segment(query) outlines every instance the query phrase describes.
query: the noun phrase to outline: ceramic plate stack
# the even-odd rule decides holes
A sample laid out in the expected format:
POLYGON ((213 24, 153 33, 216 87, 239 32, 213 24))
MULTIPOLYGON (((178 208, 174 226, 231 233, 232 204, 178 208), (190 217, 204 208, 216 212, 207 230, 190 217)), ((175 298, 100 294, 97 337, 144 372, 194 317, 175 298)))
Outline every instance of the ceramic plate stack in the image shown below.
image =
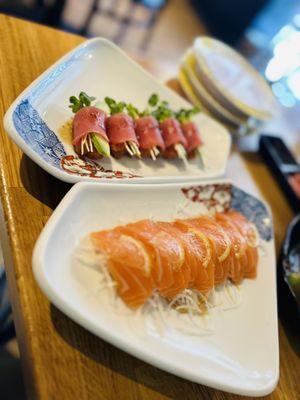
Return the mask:
POLYGON ((192 47, 188 49, 184 56, 179 69, 179 80, 186 95, 192 103, 205 111, 227 126, 232 133, 243 135, 255 132, 265 122, 273 118, 278 110, 276 102, 271 90, 265 81, 255 69, 240 55, 234 50, 223 43, 208 37, 201 37, 196 39, 192 47))

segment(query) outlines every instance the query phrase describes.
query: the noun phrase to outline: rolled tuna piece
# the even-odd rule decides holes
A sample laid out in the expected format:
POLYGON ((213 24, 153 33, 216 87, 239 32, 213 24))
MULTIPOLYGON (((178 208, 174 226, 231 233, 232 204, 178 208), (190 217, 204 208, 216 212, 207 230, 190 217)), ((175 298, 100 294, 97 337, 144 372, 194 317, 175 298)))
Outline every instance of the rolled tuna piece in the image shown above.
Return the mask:
POLYGON ((128 115, 124 113, 118 113, 114 114, 107 118, 106 123, 106 129, 110 144, 112 153, 115 157, 119 158, 127 151, 131 156, 135 155, 140 156, 138 140, 137 139, 135 132, 133 119, 128 115))
POLYGON ((75 148, 75 151, 80 155, 86 155, 90 157, 95 158, 101 157, 101 153, 96 150, 93 139, 97 140, 97 136, 102 143, 106 143, 109 150, 108 142, 108 138, 106 134, 105 127, 105 123, 107 116, 104 111, 92 106, 88 106, 82 108, 78 111, 76 113, 73 120, 73 141, 72 143, 75 148))
POLYGON ((174 118, 168 118, 160 123, 160 127, 165 146, 165 150, 163 154, 165 158, 173 159, 178 157, 185 158, 183 154, 179 155, 178 149, 181 149, 183 153, 184 153, 184 149, 182 147, 186 148, 187 142, 183 134, 182 130, 178 121, 174 118))
POLYGON ((185 138, 187 142, 186 150, 188 154, 188 157, 191 158, 195 157, 197 148, 202 145, 203 145, 203 142, 201 138, 200 133, 197 126, 194 122, 190 121, 181 124, 181 128, 183 132, 185 138))
POLYGON ((165 145, 159 128, 159 124, 155 117, 148 115, 150 116, 145 116, 138 118, 135 122, 135 126, 136 134, 139 144, 142 156, 147 157, 151 157, 156 160, 156 156, 159 154, 159 150, 165 150, 165 145))

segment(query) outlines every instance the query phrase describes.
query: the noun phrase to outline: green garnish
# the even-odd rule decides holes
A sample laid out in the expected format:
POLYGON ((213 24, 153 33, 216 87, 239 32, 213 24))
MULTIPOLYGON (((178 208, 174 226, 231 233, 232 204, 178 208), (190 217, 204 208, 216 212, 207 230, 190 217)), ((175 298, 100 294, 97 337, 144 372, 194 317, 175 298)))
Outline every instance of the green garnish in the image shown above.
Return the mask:
POLYGON ((140 112, 140 116, 142 117, 151 115, 151 112, 148 106, 143 112, 140 112))
POLYGON ((118 102, 118 103, 113 99, 109 97, 105 97, 104 101, 108 106, 110 110, 111 115, 123 112, 123 111, 126 106, 125 102, 118 102))
POLYGON ((73 112, 74 113, 75 113, 85 106, 90 106, 92 101, 95 100, 95 97, 87 95, 85 92, 80 92, 78 99, 76 96, 71 96, 69 99, 70 103, 69 108, 71 108, 73 112))
POLYGON ((135 119, 139 118, 140 114, 141 115, 137 108, 135 107, 130 103, 126 105, 126 109, 128 114, 131 118, 135 119))
POLYGON ((152 107, 153 107, 157 106, 159 99, 158 95, 154 93, 153 93, 148 100, 148 104, 152 107))
POLYGON ((165 101, 161 101, 160 106, 163 107, 169 108, 169 102, 168 102, 164 100, 165 101))
POLYGON ((106 157, 110 157, 110 148, 109 144, 106 140, 102 138, 98 135, 94 133, 92 133, 91 136, 92 142, 98 153, 103 155, 106 157))
POLYGON ((173 117, 177 118, 180 123, 189 122, 192 116, 196 114, 200 111, 198 107, 194 107, 190 109, 181 109, 177 112, 172 111, 168 102, 164 100, 160 102, 159 96, 155 93, 150 96, 148 100, 148 104, 153 110, 146 109, 141 115, 147 115, 151 114, 160 122, 168 118, 173 117))
POLYGON ((170 109, 169 104, 167 101, 160 101, 158 95, 154 93, 155 94, 152 94, 148 100, 149 107, 141 114, 142 116, 147 115, 151 115, 153 116, 160 122, 170 117, 174 116, 174 112, 170 109))
POLYGON ((176 117, 180 123, 184 123, 190 121, 193 115, 194 115, 200 112, 200 110, 198 107, 194 107, 190 109, 181 109, 177 112, 175 114, 176 117))
POLYGON ((164 121, 166 119, 174 116, 174 112, 170 109, 162 105, 159 105, 155 110, 151 112, 151 116, 152 115, 160 122, 164 121))

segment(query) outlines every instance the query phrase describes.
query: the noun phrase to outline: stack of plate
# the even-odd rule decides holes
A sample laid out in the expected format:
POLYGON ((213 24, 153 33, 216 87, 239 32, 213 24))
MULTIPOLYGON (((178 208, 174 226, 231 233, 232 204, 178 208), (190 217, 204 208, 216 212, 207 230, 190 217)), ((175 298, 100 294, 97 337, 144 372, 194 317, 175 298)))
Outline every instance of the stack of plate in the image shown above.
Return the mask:
POLYGON ((278 108, 273 93, 264 79, 245 59, 234 50, 220 41, 207 37, 198 37, 192 47, 188 49, 183 58, 179 70, 179 81, 186 95, 191 102, 227 126, 231 132, 240 135, 244 135, 255 132, 265 122, 276 116, 278 108))

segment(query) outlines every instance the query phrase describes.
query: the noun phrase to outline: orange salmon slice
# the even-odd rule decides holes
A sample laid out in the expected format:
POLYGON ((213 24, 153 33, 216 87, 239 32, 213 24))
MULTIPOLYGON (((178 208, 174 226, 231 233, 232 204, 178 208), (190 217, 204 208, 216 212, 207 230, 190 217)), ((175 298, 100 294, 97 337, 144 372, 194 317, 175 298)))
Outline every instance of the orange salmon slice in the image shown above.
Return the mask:
POLYGON ((155 286, 163 297, 174 296, 173 290, 175 281, 174 276, 184 263, 185 258, 184 249, 178 240, 167 232, 162 230, 156 222, 149 220, 143 220, 138 222, 126 225, 120 228, 123 232, 142 242, 150 255, 152 260, 152 275, 155 286))
POLYGON ((241 233, 237 227, 232 223, 230 218, 223 214, 218 213, 214 216, 216 220, 219 224, 226 232, 231 240, 232 244, 230 251, 230 261, 229 277, 233 283, 238 284, 242 281, 245 276, 245 272, 248 264, 248 260, 246 252, 248 247, 246 240, 241 233))
POLYGON ((210 242, 202 232, 191 226, 184 224, 182 220, 176 220, 173 225, 177 228, 180 233, 180 237, 184 244, 186 259, 186 263, 189 267, 190 271, 190 280, 189 287, 197 290, 206 295, 214 288, 214 264, 212 260, 212 247, 210 242))
POLYGON ((91 234, 91 239, 96 250, 106 255, 108 268, 110 273, 117 284, 117 291, 120 296, 127 305, 133 308, 139 307, 151 296, 154 287, 151 275, 151 261, 149 256, 144 248, 143 244, 123 234, 117 229, 110 231, 104 231, 96 232, 91 234))
POLYGON ((230 264, 230 260, 229 256, 230 252, 231 242, 228 236, 218 223, 211 218, 204 216, 192 219, 182 220, 181 221, 182 224, 191 228, 194 228, 206 236, 210 242, 212 247, 212 261, 214 265, 214 269, 215 273, 214 278, 214 284, 217 285, 221 284, 225 282, 229 275, 230 264))
POLYGON ((245 269, 245 273, 244 277, 247 278, 252 279, 256 278, 257 274, 258 256, 258 252, 257 248, 259 239, 259 236, 255 226, 248 220, 245 216, 238 212, 233 210, 231 210, 223 214, 228 217, 237 228, 246 240, 247 246, 246 252, 247 256, 247 263, 245 269))

